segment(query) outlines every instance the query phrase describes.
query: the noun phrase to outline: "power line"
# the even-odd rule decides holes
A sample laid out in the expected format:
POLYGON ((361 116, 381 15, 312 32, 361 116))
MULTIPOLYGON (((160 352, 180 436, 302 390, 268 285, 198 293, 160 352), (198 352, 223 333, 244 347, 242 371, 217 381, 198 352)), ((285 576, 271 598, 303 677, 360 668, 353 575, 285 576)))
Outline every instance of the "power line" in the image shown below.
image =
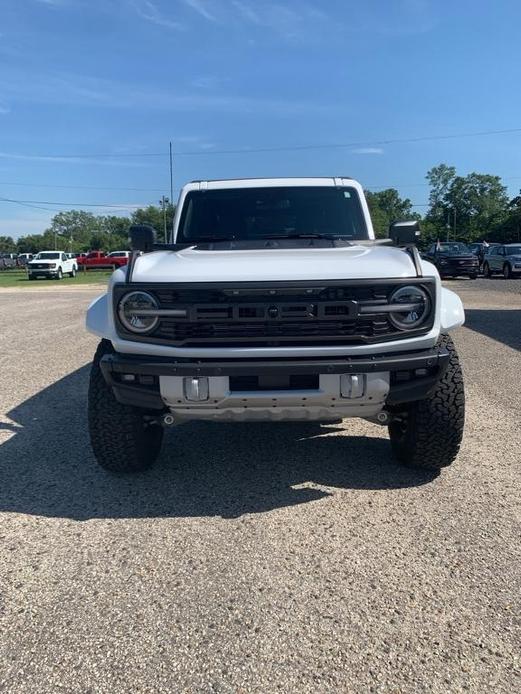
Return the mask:
POLYGON ((14 200, 2 197, 0 197, 0 201, 13 203, 30 208, 36 209, 53 212, 57 212, 61 210, 44 207, 37 206, 23 201, 14 200))
MULTIPOLYGON (((38 205, 52 205, 74 207, 89 207, 100 208, 123 209, 138 209, 147 206, 143 204, 139 205, 119 204, 95 203, 59 202, 55 201, 23 200, 18 200, 2 197, 0 197, 0 201, 9 202, 35 208, 38 205)), ((36 208, 39 209, 47 209, 45 208, 36 208)))
POLYGON ((164 189, 155 189, 126 187, 119 187, 103 186, 105 187, 93 186, 65 185, 55 184, 57 185, 35 183, 9 182, 1 181, 0 185, 14 186, 27 187, 57 189, 75 189, 79 190, 83 189, 88 190, 95 190, 102 191, 106 190, 117 191, 144 192, 161 193, 164 189))
MULTIPOLYGON (((332 143, 278 146, 269 147, 213 150, 173 151, 172 154, 176 156, 209 156, 234 154, 268 153, 290 151, 302 151, 322 149, 334 149, 414 143, 428 141, 435 141, 506 134, 521 133, 521 128, 509 128, 511 129, 488 130, 450 134, 443 134, 427 135, 409 138, 396 138, 360 141, 347 143, 332 143)), ((52 154, 24 155, 44 158, 49 157, 61 159, 117 158, 140 158, 169 157, 169 152, 158 152, 142 153, 106 153, 52 154)), ((12 156, 8 153, 0 153, 0 158, 12 156)))

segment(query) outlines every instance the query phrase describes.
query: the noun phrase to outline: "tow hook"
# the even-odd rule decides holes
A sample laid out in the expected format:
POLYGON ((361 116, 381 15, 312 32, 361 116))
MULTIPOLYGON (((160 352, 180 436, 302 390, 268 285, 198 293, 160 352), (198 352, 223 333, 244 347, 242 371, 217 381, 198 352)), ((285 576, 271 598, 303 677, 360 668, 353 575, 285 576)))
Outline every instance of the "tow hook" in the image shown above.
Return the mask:
POLYGON ((170 413, 165 413, 161 415, 155 416, 145 417, 145 422, 147 426, 161 426, 167 428, 174 426, 176 422, 174 416, 170 413))
POLYGON ((385 426, 390 423, 392 418, 389 412, 383 410, 374 416, 365 418, 366 420, 379 425, 385 426))

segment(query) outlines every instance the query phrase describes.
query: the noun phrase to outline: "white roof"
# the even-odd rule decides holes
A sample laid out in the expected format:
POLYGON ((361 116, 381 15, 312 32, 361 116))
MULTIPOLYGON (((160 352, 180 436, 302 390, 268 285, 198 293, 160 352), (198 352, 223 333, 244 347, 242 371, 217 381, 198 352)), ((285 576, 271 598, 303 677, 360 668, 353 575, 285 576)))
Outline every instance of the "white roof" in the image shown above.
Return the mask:
POLYGON ((183 190, 211 190, 237 188, 272 187, 288 187, 299 186, 327 187, 344 186, 348 185, 353 186, 357 186, 357 182, 352 179, 347 177, 279 177, 275 178, 253 178, 212 180, 204 181, 193 181, 185 186, 183 190))

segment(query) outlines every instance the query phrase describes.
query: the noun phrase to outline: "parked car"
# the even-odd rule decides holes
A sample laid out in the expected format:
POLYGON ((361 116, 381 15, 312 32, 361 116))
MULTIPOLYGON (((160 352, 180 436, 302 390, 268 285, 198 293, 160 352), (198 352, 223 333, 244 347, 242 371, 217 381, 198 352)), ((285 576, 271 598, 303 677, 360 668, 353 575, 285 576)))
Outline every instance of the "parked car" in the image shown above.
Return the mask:
POLYGON ((114 251, 109 253, 107 257, 110 258, 117 258, 121 260, 121 264, 127 264, 130 257, 130 251, 114 251))
POLYGON ((45 251, 37 254, 27 265, 28 279, 33 280, 42 277, 61 279, 65 275, 72 277, 76 276, 77 267, 77 263, 75 259, 69 258, 67 253, 59 251, 45 251))
POLYGON ((500 272, 506 279, 521 276, 521 243, 515 244, 507 244, 494 246, 485 257, 483 268, 484 276, 489 277, 500 272))
POLYGON ((418 221, 391 224, 387 248, 376 241, 362 185, 348 178, 293 178, 193 182, 183 188, 174 222, 175 244, 155 245, 155 230, 145 225, 130 228, 133 253, 129 267, 114 271, 106 293, 91 304, 87 313, 87 329, 102 339, 93 360, 88 397, 88 418, 91 444, 99 465, 113 472, 136 472, 152 465, 160 452, 165 427, 192 420, 223 422, 333 421, 357 416, 388 427, 392 451, 402 464, 437 471, 455 460, 462 438, 464 418, 463 377, 450 331, 464 323, 462 299, 441 285, 437 269, 421 259, 415 246, 419 233, 418 221))
POLYGON ((34 254, 30 253, 23 253, 18 256, 17 261, 18 261, 18 265, 25 267, 29 261, 30 261, 34 258, 34 254))
POLYGON ((489 253, 492 247, 499 245, 498 243, 474 242, 468 245, 471 252, 478 258, 479 264, 481 269, 483 265, 485 256, 489 253))
POLYGON ((448 277, 467 276, 471 279, 476 279, 479 271, 479 260, 464 243, 458 242, 438 242, 433 244, 423 256, 428 260, 434 264, 437 268, 441 277, 445 278, 448 277))
POLYGON ((16 268, 17 264, 17 254, 7 253, 0 253, 0 270, 4 270, 9 269, 16 268))
POLYGON ((79 266, 86 269, 97 268, 107 268, 114 269, 127 264, 128 260, 128 256, 113 256, 101 251, 91 251, 83 258, 79 258, 78 261, 79 266))

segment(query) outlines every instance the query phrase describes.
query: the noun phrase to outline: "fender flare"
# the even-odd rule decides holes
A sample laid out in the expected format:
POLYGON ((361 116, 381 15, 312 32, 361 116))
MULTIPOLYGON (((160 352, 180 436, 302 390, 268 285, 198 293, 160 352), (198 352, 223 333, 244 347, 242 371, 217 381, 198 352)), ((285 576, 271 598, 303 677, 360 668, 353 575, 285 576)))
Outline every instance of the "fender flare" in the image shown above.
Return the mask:
POLYGON ((463 325, 465 320, 463 304, 459 296, 454 292, 442 286, 441 291, 440 322, 440 326, 441 332, 447 332, 463 325))
POLYGON ((86 318, 86 327, 89 332, 104 338, 110 339, 110 326, 108 320, 108 294, 103 294, 92 301, 87 309, 86 318))

